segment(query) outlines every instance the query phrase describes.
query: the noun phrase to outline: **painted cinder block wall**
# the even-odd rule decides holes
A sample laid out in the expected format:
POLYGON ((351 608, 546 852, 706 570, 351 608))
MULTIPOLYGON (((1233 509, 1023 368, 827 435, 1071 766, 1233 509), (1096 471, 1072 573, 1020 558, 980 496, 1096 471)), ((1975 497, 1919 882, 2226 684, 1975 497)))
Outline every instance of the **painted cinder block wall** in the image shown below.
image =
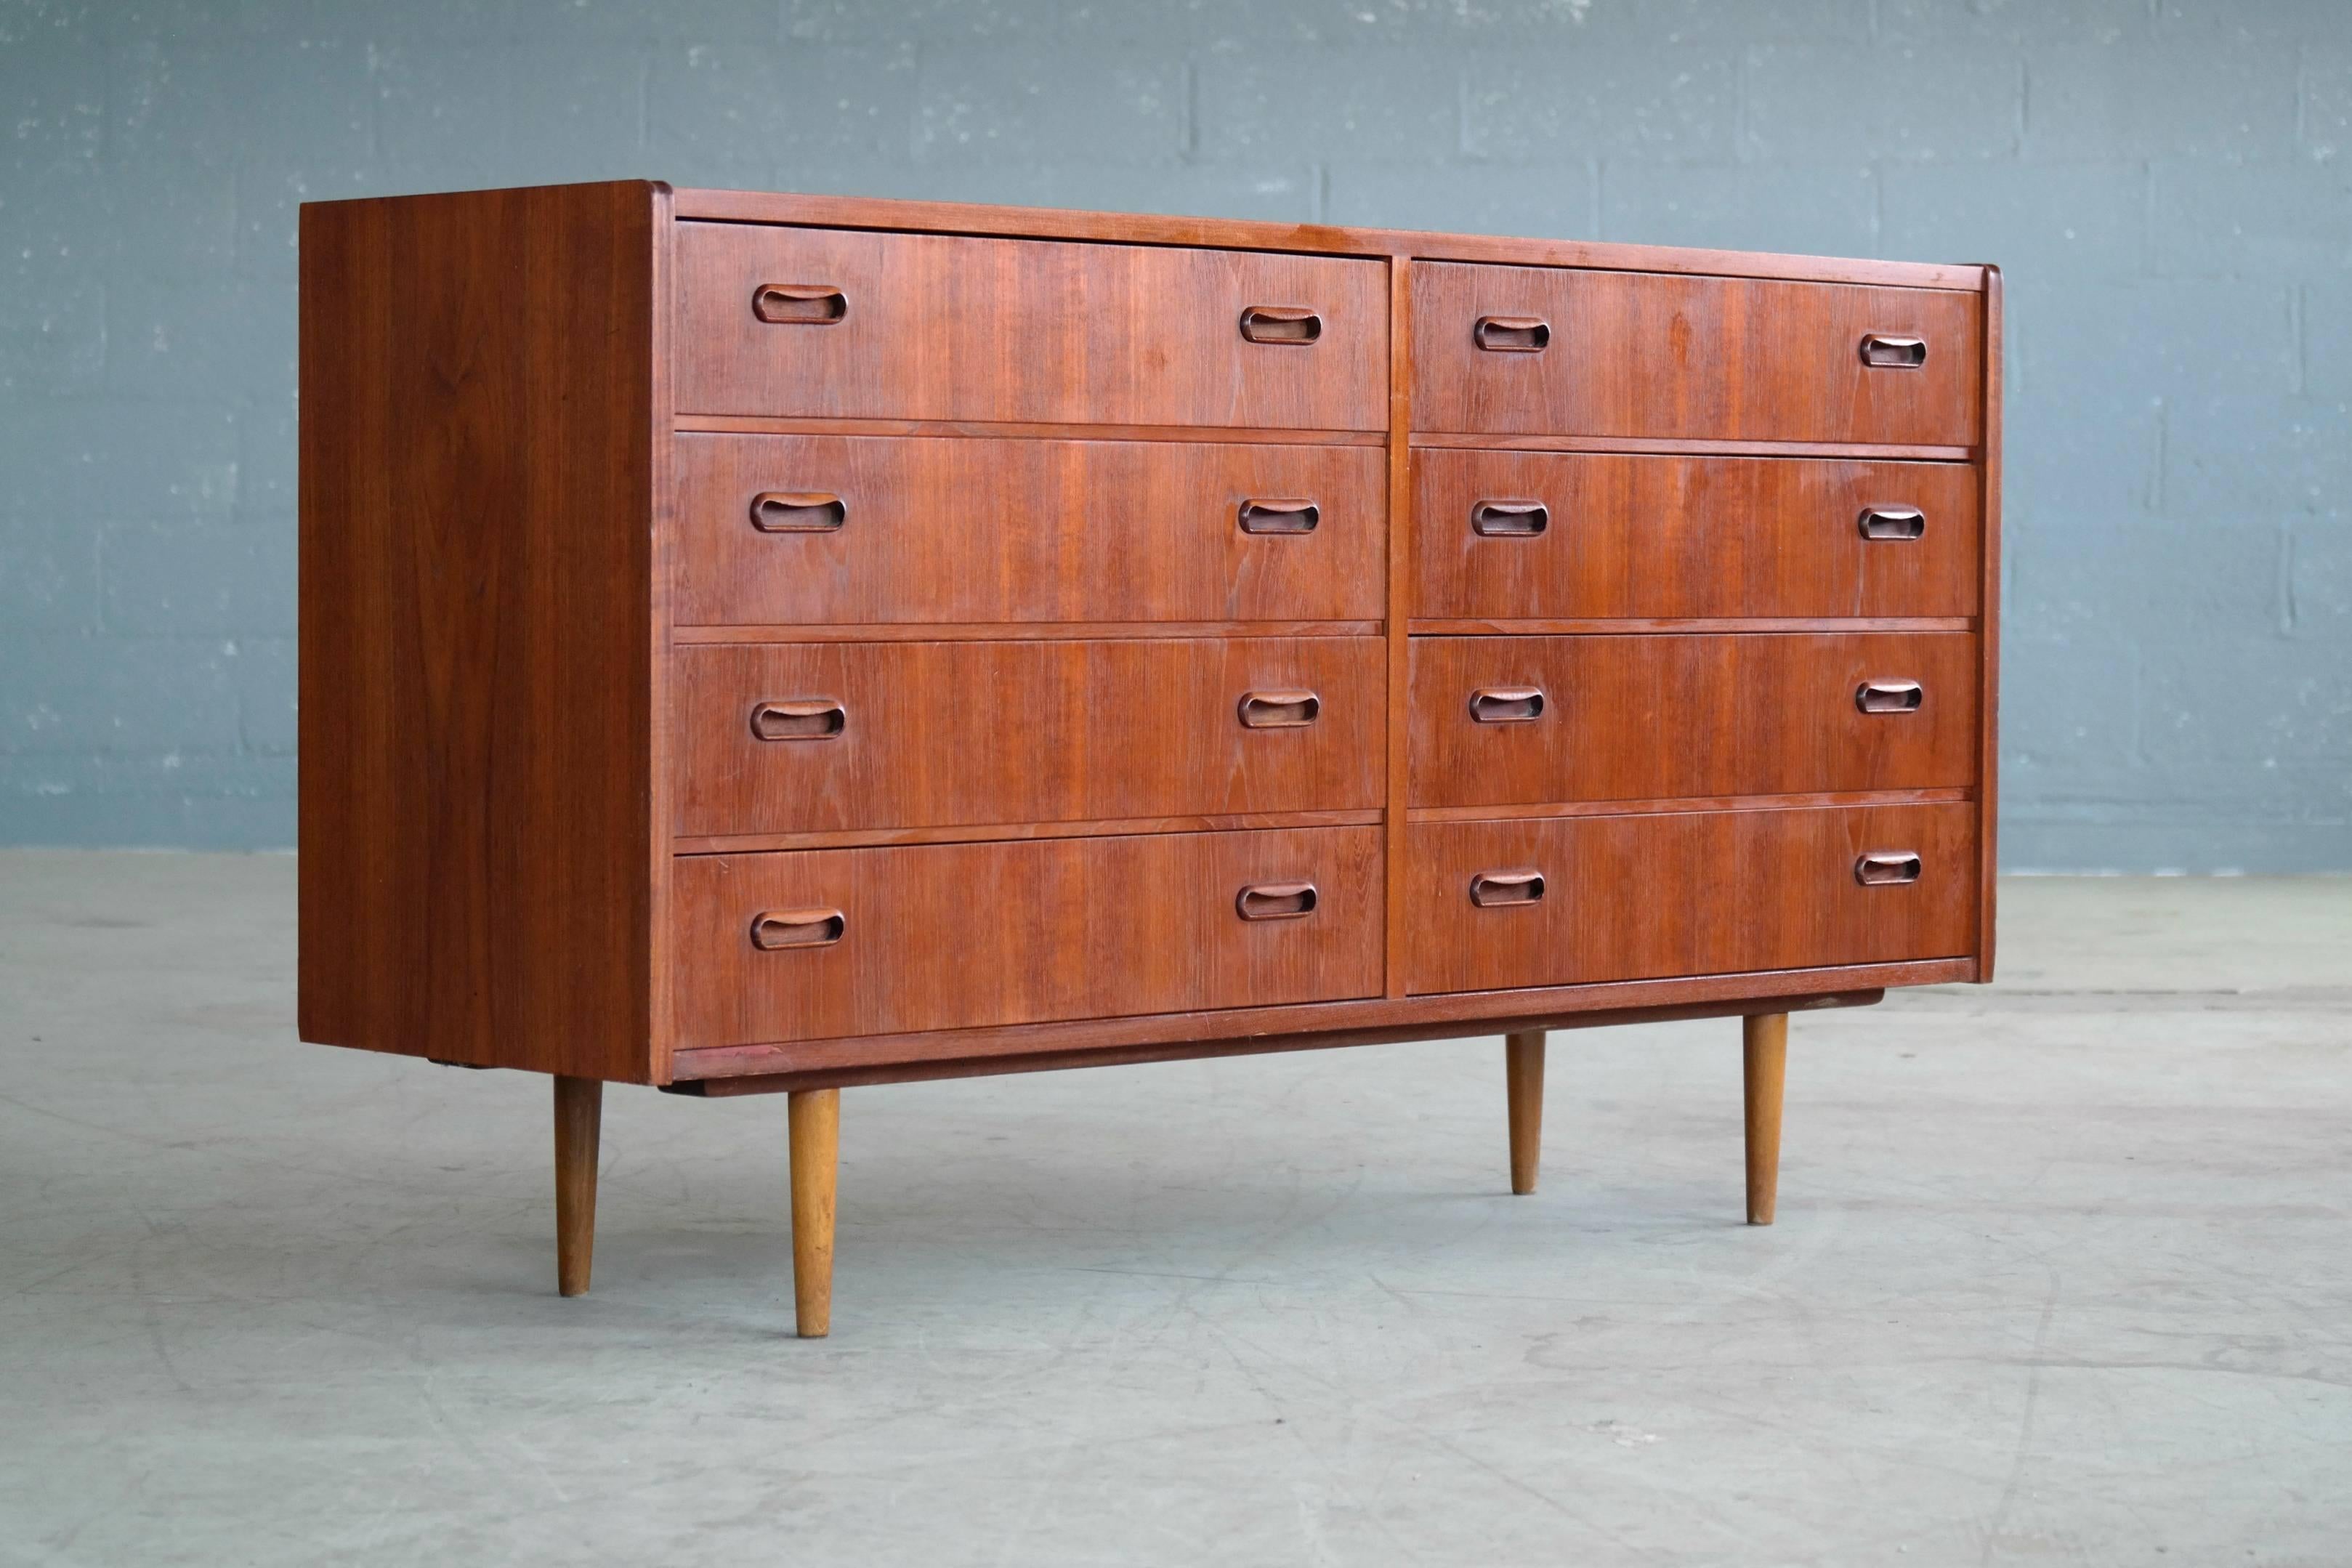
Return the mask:
POLYGON ((751 0, 629 5, 590 0, 190 0, 91 5, 0 0, 0 843, 278 847, 294 838, 296 205, 304 198, 636 175, 688 183, 2001 263, 2011 301, 2003 854, 2017 868, 2352 869, 2352 5, 2326 0, 1171 0, 1061 5, 1036 0, 751 0))

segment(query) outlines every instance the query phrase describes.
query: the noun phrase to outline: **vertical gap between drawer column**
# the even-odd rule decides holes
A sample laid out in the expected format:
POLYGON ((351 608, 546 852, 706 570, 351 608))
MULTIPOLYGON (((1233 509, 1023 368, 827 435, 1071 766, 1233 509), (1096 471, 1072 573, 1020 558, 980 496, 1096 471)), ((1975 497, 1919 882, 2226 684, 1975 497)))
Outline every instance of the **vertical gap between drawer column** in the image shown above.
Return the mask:
POLYGON ((1387 675, 1385 700, 1387 756, 1385 896, 1386 900, 1385 992, 1390 998, 1405 996, 1407 805, 1409 784, 1409 569, 1412 544, 1411 454, 1410 257, 1394 251, 1390 257, 1390 351, 1388 541, 1387 675))

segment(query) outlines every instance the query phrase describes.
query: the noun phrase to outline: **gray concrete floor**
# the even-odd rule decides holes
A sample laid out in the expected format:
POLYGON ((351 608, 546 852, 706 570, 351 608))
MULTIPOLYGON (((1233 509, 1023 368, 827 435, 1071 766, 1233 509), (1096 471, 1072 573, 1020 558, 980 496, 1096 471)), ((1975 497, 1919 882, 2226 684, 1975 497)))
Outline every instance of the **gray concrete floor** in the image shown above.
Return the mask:
POLYGON ((1489 1039, 845 1092, 835 1337, 792 1339, 782 1104, 609 1093, 595 1294, 553 1295, 546 1082, 301 1046, 293 1037, 290 858, 8 852, 0 859, 0 1562, 47 1563, 2347 1563, 2352 1540, 2352 881, 2018 880, 2004 887, 2003 979, 1795 1023, 1780 1225, 1741 1226, 1737 1026, 1727 1022, 1555 1036, 1541 1194, 1507 1196, 1499 1044, 1489 1039))

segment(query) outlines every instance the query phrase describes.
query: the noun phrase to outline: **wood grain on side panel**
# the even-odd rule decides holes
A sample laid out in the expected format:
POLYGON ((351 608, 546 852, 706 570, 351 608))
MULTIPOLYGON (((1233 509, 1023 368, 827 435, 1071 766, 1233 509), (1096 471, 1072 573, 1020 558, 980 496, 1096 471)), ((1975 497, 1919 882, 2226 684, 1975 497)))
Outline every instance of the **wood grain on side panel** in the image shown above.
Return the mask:
POLYGON ((1325 637, 685 646, 674 654, 676 832, 697 836, 1254 812, 1359 809, 1383 804, 1385 648, 1378 637, 1325 637), (787 702, 833 704, 803 738, 761 739, 756 708, 787 702))
MULTIPOLYGON (((1413 268, 1414 415, 1419 430, 1800 441, 1974 445, 1980 426, 1981 296, 1974 292, 1423 262, 1413 268), (1865 364, 1861 344, 1867 334, 1919 340, 1927 357, 1917 368, 1865 364), (1481 347, 1476 330, 1485 321, 1542 324, 1541 348, 1481 347)), ((1535 328, 1524 325, 1488 337, 1493 346, 1526 340, 1535 328)))
POLYGON ((681 331, 677 368, 679 413, 1371 429, 1382 428, 1388 362, 1386 269, 1377 262, 1309 256, 699 224, 680 226, 681 331), (755 314, 763 289, 789 290, 769 315, 755 314), (1245 311, 1264 323, 1244 336, 1245 311))
POLYGON ((1297 445, 817 436, 683 435, 677 437, 681 545, 676 614, 680 625, 1381 619, 1385 615, 1385 467, 1380 448, 1297 445))
POLYGON ((1966 786, 1974 782, 1976 764, 1976 648, 1971 634, 1946 633, 1414 637, 1411 684, 1412 805, 1417 807, 1495 805, 1554 801, 1681 799, 1705 796, 1966 786), (1916 683, 1921 701, 1916 711, 1862 711, 1856 693, 1866 683, 1916 683), (1480 700, 1480 693, 1539 692, 1533 701, 1480 700), (1541 712, 1522 721, 1494 718, 1539 703, 1541 712))
POLYGON ((1381 830, 1368 826, 684 858, 676 873, 680 1047, 1299 1003, 1372 994, 1381 988, 1382 911, 1381 830), (754 926, 770 910, 831 916, 823 942, 761 949, 754 926), (1244 918, 1244 889, 1263 889, 1252 910, 1263 918, 1244 918))
POLYGON ((1976 807, 1958 804, 1830 809, 1679 814, 1414 825, 1408 875, 1411 991, 1423 994, 1957 957, 1973 945, 1976 807), (1917 856, 1916 880, 1864 886, 1856 870, 1864 855, 1917 856), (1538 876, 1540 898, 1479 903, 1473 890, 1476 878, 1538 876))
POLYGON ((651 1076, 651 413, 656 354, 653 303, 654 186, 629 183, 310 205, 301 212, 299 1031, 306 1039, 583 1077, 642 1080, 651 1076))
POLYGON ((1979 477, 1971 466, 1750 458, 1638 456, 1423 448, 1413 453, 1414 616, 1464 618, 1969 616, 1979 605, 1979 477))

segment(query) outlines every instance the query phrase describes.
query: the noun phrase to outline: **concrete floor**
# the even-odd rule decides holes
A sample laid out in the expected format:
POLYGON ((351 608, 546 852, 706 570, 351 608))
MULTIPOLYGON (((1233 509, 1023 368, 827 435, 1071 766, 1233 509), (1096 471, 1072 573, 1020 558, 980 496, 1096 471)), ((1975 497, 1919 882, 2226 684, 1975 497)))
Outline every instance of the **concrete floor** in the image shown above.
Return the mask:
POLYGON ((0 862, 0 1562, 14 1563, 2347 1563, 2352 1542, 2352 881, 2019 880, 2004 888, 2003 981, 1795 1022, 1780 1225, 1741 1226, 1737 1026, 1726 1022, 1554 1037, 1542 1194, 1507 1196, 1499 1045, 1491 1039, 847 1091, 834 1339, 792 1339, 782 1104, 610 1093, 595 1294, 554 1296, 545 1080, 304 1047, 293 1039, 290 858, 11 852, 0 862))

